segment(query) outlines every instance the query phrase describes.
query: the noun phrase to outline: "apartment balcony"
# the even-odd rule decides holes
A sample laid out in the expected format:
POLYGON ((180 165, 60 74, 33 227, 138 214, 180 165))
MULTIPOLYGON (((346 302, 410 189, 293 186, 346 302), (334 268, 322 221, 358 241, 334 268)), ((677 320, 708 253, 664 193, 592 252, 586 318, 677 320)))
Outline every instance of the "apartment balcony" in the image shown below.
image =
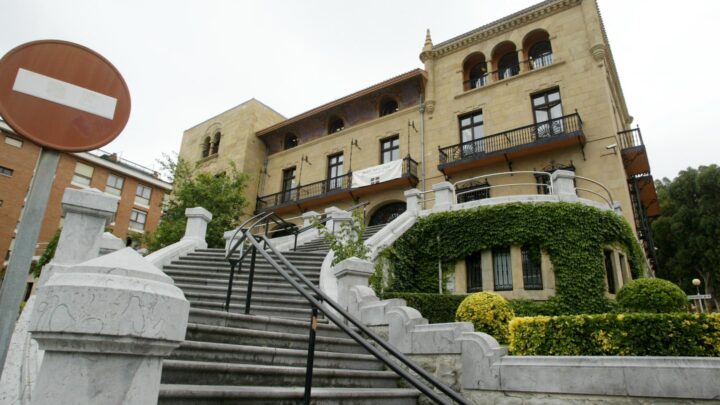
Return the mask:
POLYGON ((641 133, 639 128, 619 132, 618 135, 623 163, 628 177, 635 176, 650 172, 649 160, 646 151, 641 133))
MULTIPOLYGON (((271 210, 278 214, 307 209, 341 200, 356 200, 365 195, 385 190, 397 188, 411 188, 416 186, 418 182, 417 162, 408 156, 401 161, 401 172, 399 176, 382 181, 383 176, 379 176, 368 184, 353 184, 353 172, 341 176, 299 186, 277 193, 257 197, 256 212, 271 210)), ((357 172, 376 170, 381 171, 384 165, 377 165, 357 172)))
POLYGON ((510 130, 478 139, 446 147, 439 149, 439 162, 438 169, 447 175, 465 170, 489 165, 504 161, 510 161, 515 158, 537 154, 574 145, 585 146, 585 137, 582 127, 582 120, 577 112, 563 117, 510 130))

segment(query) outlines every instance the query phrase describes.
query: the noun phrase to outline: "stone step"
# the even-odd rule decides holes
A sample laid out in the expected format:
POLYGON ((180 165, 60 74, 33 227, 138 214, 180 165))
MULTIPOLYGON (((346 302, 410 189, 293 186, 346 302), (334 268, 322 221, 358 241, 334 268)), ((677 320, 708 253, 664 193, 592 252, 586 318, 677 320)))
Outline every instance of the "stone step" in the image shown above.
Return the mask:
MULTIPOLYGON (((251 297, 251 308, 257 305, 261 306, 285 308, 310 308, 309 302, 299 294, 290 296, 286 295, 270 296, 262 291, 255 291, 253 288, 253 293, 251 297)), ((225 293, 193 293, 187 292, 185 295, 189 302, 194 302, 205 301, 220 302, 225 303, 227 294, 225 293)), ((246 293, 238 290, 232 290, 230 305, 237 304, 244 304, 246 299, 246 293)))
MULTIPOLYGON (((298 367, 304 367, 307 363, 307 350, 277 348, 205 342, 184 341, 179 348, 175 349, 169 359, 176 360, 229 363, 236 363, 298 367)), ((315 351, 314 367, 325 368, 335 368, 361 370, 384 370, 384 364, 371 355, 315 351)))
MULTIPOLYGON (((227 282, 230 273, 212 272, 207 272, 200 270, 178 269, 167 268, 166 265, 164 272, 173 279, 177 276, 194 277, 213 279, 227 282)), ((266 273, 256 272, 254 275, 254 281, 269 282, 279 282, 289 286, 289 284, 286 279, 276 273, 276 275, 271 275, 271 273, 266 273)), ((247 280, 248 276, 248 272, 242 272, 236 275, 235 274, 234 283, 240 280, 247 280)), ((307 275, 306 278, 311 282, 317 285, 320 276, 307 275)), ((301 281, 296 278, 299 283, 301 281)))
MULTIPOLYGON (((165 266, 166 269, 190 269, 229 274, 231 268, 230 265, 223 264, 213 265, 215 264, 196 262, 198 263, 188 262, 183 260, 179 260, 165 266)), ((307 266, 295 266, 298 271, 302 274, 312 274, 319 273, 322 263, 318 263, 317 265, 307 266)), ((255 270, 256 273, 260 272, 272 274, 279 274, 277 270, 272 266, 266 263, 256 263, 255 270)), ((239 269, 241 273, 248 273, 250 268, 250 264, 235 268, 236 275, 239 269)), ((283 265, 282 269, 289 272, 283 265)))
MULTIPOLYGON (((266 365, 223 363, 175 360, 164 360, 161 379, 161 383, 170 384, 244 385, 259 386, 304 386, 306 367, 297 367, 266 365)), ((348 370, 328 368, 313 368, 313 387, 390 388, 397 388, 398 378, 395 373, 387 371, 363 370, 348 370)))
MULTIPOLYGON (((187 256, 214 257, 218 257, 225 258, 226 254, 224 250, 216 251, 209 252, 201 250, 196 250, 187 254, 187 256)), ((321 257, 321 255, 314 253, 304 252, 300 253, 291 251, 287 251, 289 252, 283 253, 288 259, 292 259, 297 257, 304 258, 312 258, 321 257)), ((235 252, 232 257, 237 257, 241 254, 239 252, 235 252)))
MULTIPOLYGON (((208 286, 215 288, 219 287, 226 292, 227 286, 227 279, 210 279, 200 276, 197 277, 193 276, 189 277, 185 276, 174 276, 172 277, 176 284, 192 285, 197 287, 208 286)), ((256 278, 253 283, 253 291, 260 290, 296 292, 295 288, 287 282, 283 283, 259 281, 256 278)), ((245 289, 247 286, 247 279, 234 279, 233 288, 238 288, 245 289)))
MULTIPOLYGON (((309 304, 305 307, 274 306, 260 305, 254 301, 251 305, 250 314, 261 315, 275 317, 309 320, 311 316, 311 310, 309 304)), ((212 301, 190 300, 191 307, 201 309, 218 310, 216 311, 224 310, 224 306, 225 298, 221 301, 212 301)), ((231 302, 230 307, 230 312, 235 313, 245 313, 245 309, 244 300, 242 304, 235 304, 231 302)))
MULTIPOLYGON (((209 258, 185 256, 172 262, 171 264, 187 263, 188 264, 197 264, 214 267, 214 266, 231 268, 229 261, 222 258, 209 258)), ((296 267, 311 267, 321 265, 324 259, 295 259, 287 258, 296 267)), ((256 266, 268 267, 269 268, 273 266, 262 257, 258 255, 256 258, 256 266)), ((248 267, 251 261, 251 257, 246 257, 242 263, 242 267, 248 267)), ((272 258, 281 264, 282 264, 278 258, 272 258)))
MULTIPOLYGON (((175 384, 161 384, 158 404, 165 405, 206 405, 229 404, 249 404, 296 405, 302 402, 304 395, 304 387, 274 387, 240 386, 189 385, 175 384)), ((318 405, 416 405, 419 392, 411 389, 389 388, 345 388, 313 387, 311 394, 312 403, 318 405)))
MULTIPOLYGON (((174 283, 178 288, 182 289, 185 294, 221 294, 224 298, 227 292, 227 287, 226 283, 215 285, 199 284, 179 282, 174 283)), ((300 293, 293 287, 288 284, 286 289, 276 289, 258 288, 258 285, 254 281, 253 286, 253 297, 256 294, 261 294, 265 297, 301 297, 300 293)), ((247 291, 247 283, 240 284, 234 283, 233 286, 233 296, 242 296, 244 297, 247 291)), ((310 291, 307 287, 304 291, 310 291)))
MULTIPOLYGON (((234 328, 292 333, 306 336, 309 332, 309 318, 305 319, 291 319, 240 313, 229 313, 224 311, 190 308, 189 322, 197 324, 220 326, 234 328)), ((348 339, 347 334, 342 330, 336 326, 322 321, 317 326, 317 336, 333 337, 345 339, 348 339)))
MULTIPOLYGON (((307 350, 309 330, 299 333, 281 332, 266 330, 255 330, 239 328, 197 324, 190 323, 187 329, 186 340, 219 343, 249 345, 267 347, 307 350)), ((352 339, 328 336, 321 334, 316 339, 316 350, 330 352, 350 353, 369 354, 365 349, 352 339)))

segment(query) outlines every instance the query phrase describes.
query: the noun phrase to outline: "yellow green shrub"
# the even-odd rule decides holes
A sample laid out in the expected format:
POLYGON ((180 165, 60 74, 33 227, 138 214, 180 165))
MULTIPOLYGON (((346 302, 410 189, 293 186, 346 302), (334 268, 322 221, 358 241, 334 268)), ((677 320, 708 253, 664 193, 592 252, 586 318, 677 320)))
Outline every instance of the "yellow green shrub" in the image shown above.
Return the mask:
POLYGON ((475 331, 487 333, 492 336, 501 343, 507 343, 508 339, 508 322, 513 319, 514 315, 506 299, 497 294, 489 292, 480 292, 469 295, 465 298, 457 309, 456 316, 456 321, 465 321, 473 323, 475 331))
POLYGON ((610 314, 514 318, 509 325, 510 352, 514 355, 614 355, 655 356, 720 356, 720 314, 700 314, 678 313, 659 314, 647 313, 629 313, 625 314, 610 314))

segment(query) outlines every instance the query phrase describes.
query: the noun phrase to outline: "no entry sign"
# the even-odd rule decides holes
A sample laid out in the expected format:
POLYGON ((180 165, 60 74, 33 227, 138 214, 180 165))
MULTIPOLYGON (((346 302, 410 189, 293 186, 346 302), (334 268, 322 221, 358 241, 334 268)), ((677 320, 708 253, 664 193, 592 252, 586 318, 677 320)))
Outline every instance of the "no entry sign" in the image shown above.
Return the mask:
POLYGON ((114 66, 102 56, 83 46, 59 40, 43 40, 23 44, 7 53, 0 61, 0 114, 15 131, 41 145, 52 149, 75 152, 96 149, 108 143, 118 136, 128 121, 131 106, 129 91, 123 78, 114 66))

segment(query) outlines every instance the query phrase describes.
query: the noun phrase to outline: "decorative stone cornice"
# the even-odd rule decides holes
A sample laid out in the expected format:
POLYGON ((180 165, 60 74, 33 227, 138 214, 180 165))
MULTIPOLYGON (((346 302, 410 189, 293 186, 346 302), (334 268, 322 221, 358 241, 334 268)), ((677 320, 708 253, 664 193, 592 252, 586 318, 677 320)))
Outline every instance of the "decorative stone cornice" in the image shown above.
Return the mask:
POLYGON ((479 41, 482 41, 500 35, 508 31, 516 29, 540 19, 580 4, 583 0, 548 0, 525 9, 501 19, 490 23, 434 46, 432 52, 423 53, 420 58, 431 57, 435 58, 461 50, 479 41))

